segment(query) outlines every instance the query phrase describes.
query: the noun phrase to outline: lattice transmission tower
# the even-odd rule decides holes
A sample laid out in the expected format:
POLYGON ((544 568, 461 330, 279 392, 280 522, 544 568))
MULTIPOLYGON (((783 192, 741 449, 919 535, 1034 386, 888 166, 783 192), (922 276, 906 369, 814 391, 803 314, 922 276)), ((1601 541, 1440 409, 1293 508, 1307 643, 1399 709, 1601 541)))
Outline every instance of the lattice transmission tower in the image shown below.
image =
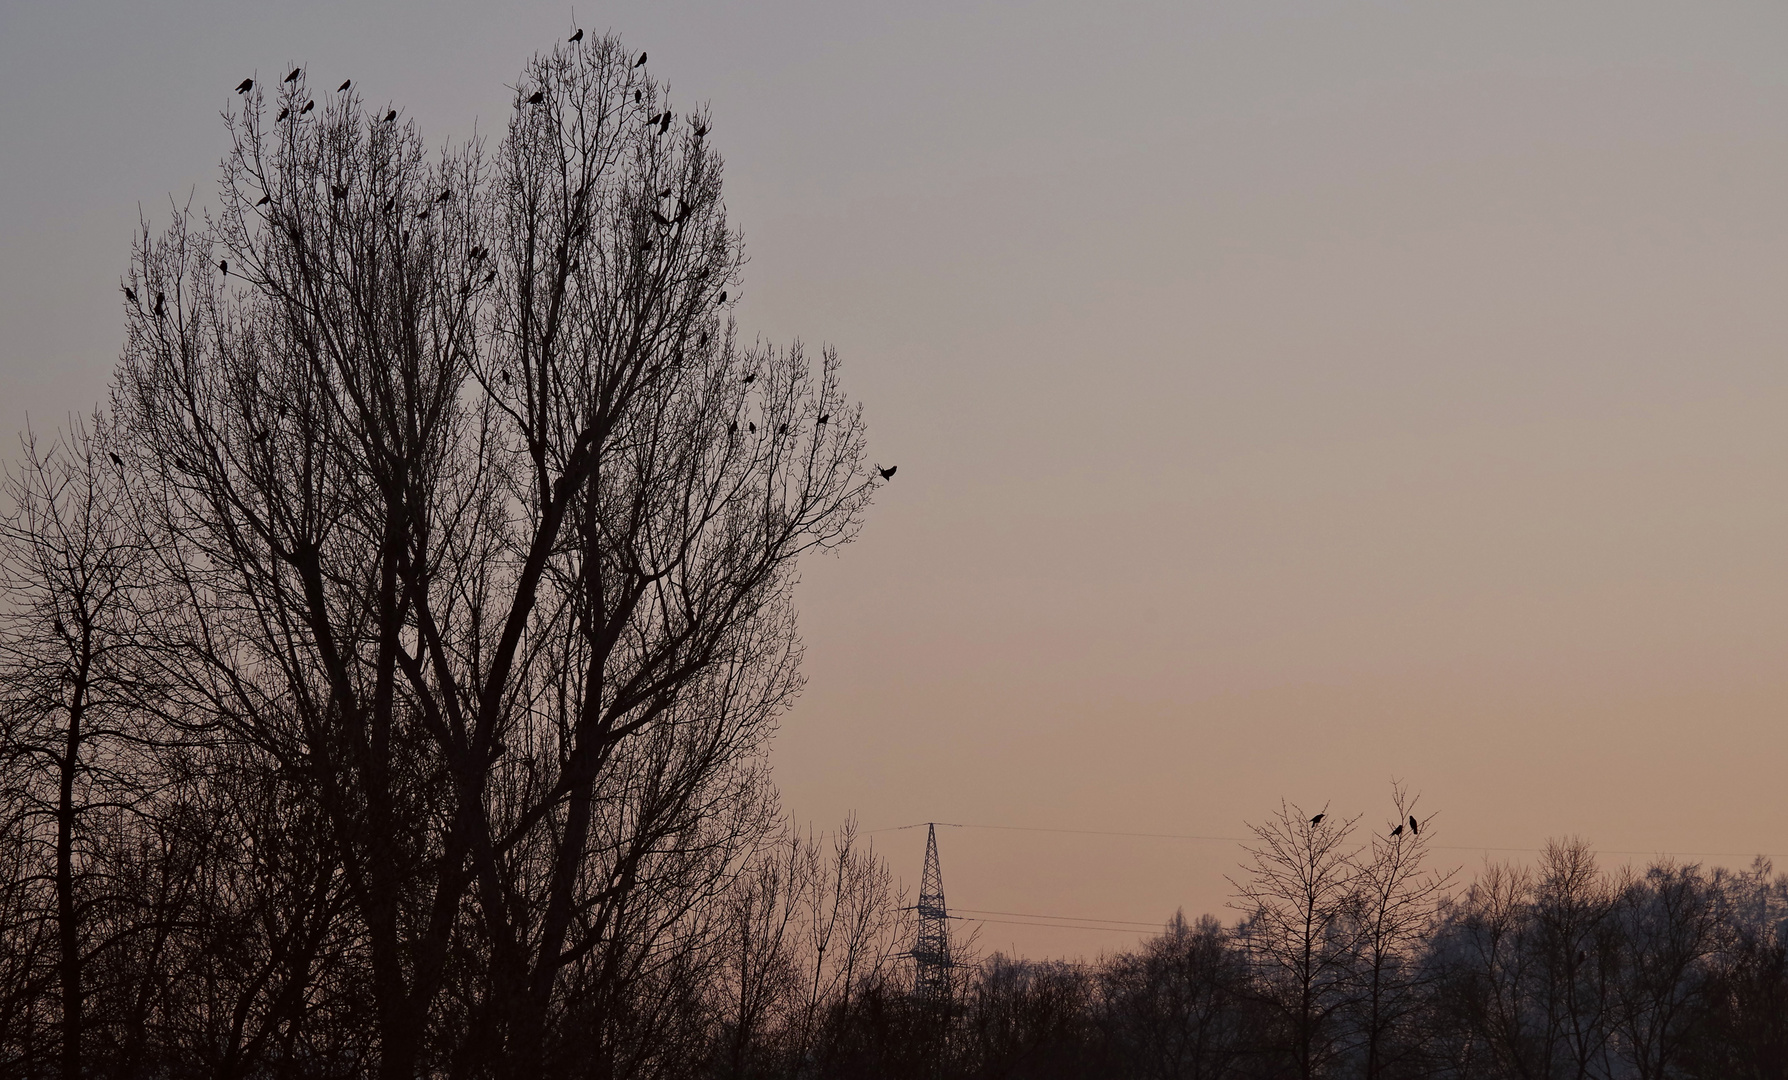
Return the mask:
POLYGON ((925 862, 921 888, 916 909, 918 920, 917 936, 911 954, 915 962, 915 989, 918 997, 936 1000, 950 996, 953 962, 948 931, 949 917, 947 913, 937 849, 935 823, 929 823, 925 862))

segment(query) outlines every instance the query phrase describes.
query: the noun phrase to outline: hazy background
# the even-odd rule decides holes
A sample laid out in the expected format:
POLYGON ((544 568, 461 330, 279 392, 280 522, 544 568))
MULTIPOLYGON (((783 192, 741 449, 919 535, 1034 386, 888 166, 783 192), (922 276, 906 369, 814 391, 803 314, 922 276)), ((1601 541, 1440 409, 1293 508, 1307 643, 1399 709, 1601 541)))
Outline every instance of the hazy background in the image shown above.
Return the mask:
MULTIPOLYGON (((867 830, 919 821, 1232 837, 1288 799, 1381 823, 1392 776, 1421 792, 1445 856, 1474 872, 1486 847, 1521 849, 1577 833, 1606 851, 1788 855, 1788 364, 1788 7, 1777 3, 943 3, 651 3, 577 4, 575 26, 621 32, 684 106, 712 103, 731 207, 752 255, 739 317, 746 334, 836 344, 870 416, 875 456, 899 467, 857 545, 808 566, 801 594, 810 686, 774 751, 788 812, 823 830, 854 810, 867 830)), ((0 3, 0 432, 55 425, 103 397, 123 331, 117 284, 140 209, 159 229, 175 200, 212 198, 233 84, 305 64, 319 87, 353 77, 374 106, 390 100, 434 138, 498 137, 525 56, 570 33, 574 9, 565 3, 0 3)), ((939 832, 952 907, 1156 924, 1175 909, 1221 911, 1239 852, 1233 842, 948 828, 939 832)), ((982 944, 1037 956, 1093 952, 1135 940, 1124 933, 998 924, 983 929, 982 944)), ((923 829, 875 834, 908 882, 917 882, 923 829)))

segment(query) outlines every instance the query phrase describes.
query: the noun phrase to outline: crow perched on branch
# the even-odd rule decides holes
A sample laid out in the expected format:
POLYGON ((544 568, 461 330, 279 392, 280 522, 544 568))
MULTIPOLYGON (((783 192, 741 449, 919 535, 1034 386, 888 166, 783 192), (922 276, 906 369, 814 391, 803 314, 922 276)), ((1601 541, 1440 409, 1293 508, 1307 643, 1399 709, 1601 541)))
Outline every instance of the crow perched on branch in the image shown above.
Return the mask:
POLYGON ((582 40, 584 32, 580 27, 568 40, 569 43, 576 43, 582 40))
POLYGON ((1412 835, 1419 835, 1419 830, 1417 820, 1411 815, 1408 820, 1408 822, 1412 835))
POLYGON ((352 83, 352 79, 346 80, 338 87, 338 93, 344 92, 348 90, 352 83))
POLYGON ((1404 826, 1400 824, 1389 834, 1393 838, 1399 837, 1404 832, 1404 826))
POLYGON ((396 110, 392 108, 383 119, 388 123, 394 121, 398 115, 396 110))
POLYGON ((645 64, 647 61, 648 54, 646 52, 642 52, 633 66, 636 68, 645 64))
POLYGON ((1326 816, 1326 813, 1319 813, 1310 819, 1310 825, 1317 826, 1321 823, 1326 816))
POLYGON ((300 115, 306 114, 312 110, 315 104, 314 100, 307 100, 306 104, 300 109, 300 115))
POLYGON ((303 73, 303 68, 295 68, 285 77, 284 82, 289 83, 294 83, 303 73))
POLYGON ((252 78, 245 78, 236 88, 236 93, 244 95, 253 88, 254 82, 252 78))
POLYGON ((544 91, 537 91, 526 99, 527 103, 532 104, 541 104, 544 99, 544 91))

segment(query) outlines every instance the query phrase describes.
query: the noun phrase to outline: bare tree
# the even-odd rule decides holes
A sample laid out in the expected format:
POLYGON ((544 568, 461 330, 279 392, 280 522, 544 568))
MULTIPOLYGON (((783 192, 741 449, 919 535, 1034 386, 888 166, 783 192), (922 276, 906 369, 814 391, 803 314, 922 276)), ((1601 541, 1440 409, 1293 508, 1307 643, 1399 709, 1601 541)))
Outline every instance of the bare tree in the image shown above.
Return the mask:
POLYGON ((303 77, 285 83, 273 123, 257 91, 232 123, 219 216, 139 244, 116 404, 129 464, 152 489, 140 502, 165 582, 155 636, 190 723, 209 724, 259 755, 314 807, 364 944, 382 1076, 405 1077, 472 1055, 489 1071, 532 1077, 610 1054, 602 1025, 625 1012, 624 996, 701 939, 701 914, 776 821, 761 757, 777 716, 801 688, 791 594, 798 557, 851 539, 872 491, 860 413, 843 398, 831 352, 814 373, 802 349, 739 348, 725 314, 743 256, 720 203, 720 168, 702 113, 676 117, 661 87, 611 38, 538 56, 519 79, 508 134, 490 161, 476 144, 429 159, 419 135, 340 93, 310 114, 303 77), (458 1049, 474 1020, 482 1047, 458 1049))
POLYGON ((1419 949, 1457 872, 1426 869, 1432 817, 1420 821, 1415 817, 1417 799, 1410 796, 1403 784, 1392 782, 1393 823, 1373 835, 1367 849, 1357 857, 1353 881, 1352 915, 1358 926, 1358 1027, 1365 1077, 1375 1080, 1402 1054, 1414 1048, 1413 1038, 1398 1039, 1421 1008, 1419 949))
POLYGON ((1256 841, 1244 848, 1249 857, 1240 880, 1230 878, 1243 918, 1239 931, 1261 988, 1284 1022, 1292 1064, 1301 1080, 1317 1077, 1342 1050, 1344 1034, 1338 1020, 1351 1000, 1359 930, 1351 915, 1355 869, 1348 842, 1358 820, 1330 818, 1326 806, 1315 816, 1282 800, 1279 812, 1262 825, 1250 825, 1256 841))

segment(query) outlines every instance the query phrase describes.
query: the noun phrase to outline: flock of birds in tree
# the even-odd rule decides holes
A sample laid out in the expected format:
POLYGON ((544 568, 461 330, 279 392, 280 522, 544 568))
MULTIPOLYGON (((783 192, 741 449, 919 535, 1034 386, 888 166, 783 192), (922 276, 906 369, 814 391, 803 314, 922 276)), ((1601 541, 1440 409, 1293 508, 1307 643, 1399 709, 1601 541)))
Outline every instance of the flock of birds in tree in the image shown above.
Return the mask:
MULTIPOLYGON (((1412 815, 1407 818, 1407 826, 1412 836, 1419 836, 1419 827, 1417 819, 1412 815)), ((1326 817, 1326 813, 1319 813, 1311 818, 1309 824, 1313 827, 1319 826, 1326 817)), ((1405 825, 1400 823, 1389 834, 1392 839, 1401 836, 1404 831, 1405 825)))
MULTIPOLYGON (((652 210, 653 219, 662 229, 680 225, 693 210, 686 200, 679 199, 675 216, 668 216, 656 208, 652 210)), ((658 135, 667 132, 674 116, 668 109, 647 119, 647 128, 656 127, 658 135)), ((166 316, 165 294, 157 291, 151 314, 158 319, 166 316)), ((882 481, 892 480, 899 466, 882 467, 878 465, 872 466, 882 481)), ((481 263, 489 254, 488 248, 475 245, 468 253, 474 263, 481 263)), ((331 185, 331 196, 336 202, 345 200, 350 190, 344 185, 331 185)), ((255 86, 254 78, 242 79, 235 89, 239 95, 247 95, 255 86)), ((282 81, 293 85, 303 74, 303 68, 294 68, 282 81)), ((544 102, 544 90, 538 90, 525 99, 528 104, 538 105, 544 102)), ((129 303, 139 304, 135 288, 124 286, 123 291, 129 303)), ((442 203, 452 199, 451 189, 443 189, 433 202, 442 203)), ((315 100, 308 100, 297 112, 301 116, 312 111, 315 100)), ((581 42, 584 32, 580 27, 568 40, 573 44, 581 42)), ((646 63, 648 54, 643 51, 631 66, 637 68, 646 63)), ((482 279, 485 284, 491 283, 497 275, 495 269, 489 269, 482 279)), ((338 94, 347 92, 353 84, 349 78, 336 89, 338 94)), ((382 118, 385 123, 394 122, 398 114, 393 108, 382 118)), ((223 276, 229 277, 229 263, 221 259, 218 265, 223 276)), ((425 207, 415 215, 420 220, 428 219, 431 207, 425 207)), ((284 107, 277 117, 281 122, 291 115, 291 107, 284 107)), ((829 420, 829 413, 817 416, 816 427, 825 425, 829 420)), ((696 137, 704 137, 708 129, 698 124, 693 131, 696 137)), ((265 195, 254 205, 261 207, 271 203, 271 195, 265 195)), ((718 293, 717 302, 724 304, 729 296, 723 289, 718 293)), ((393 198, 385 207, 387 213, 395 210, 396 202, 393 198)), ((778 435, 786 435, 789 427, 785 422, 778 429, 778 435)), ((660 200, 668 199, 672 193, 668 190, 659 193, 660 200)), ((642 101, 641 91, 634 90, 635 103, 642 101)), ((752 435, 757 431, 755 423, 750 423, 747 428, 752 435)), ((756 377, 754 373, 743 380, 748 386, 756 377)), ((123 464, 116 454, 110 454, 115 464, 123 464)), ((1318 814, 1311 825, 1318 824, 1324 815, 1318 814)), ((190 471, 181 460, 177 463, 185 471, 190 471)), ((256 442, 263 442, 266 436, 263 432, 256 442)), ((730 429, 736 433, 736 422, 730 429)), ((1412 832, 1415 823, 1411 817, 1412 832)))

